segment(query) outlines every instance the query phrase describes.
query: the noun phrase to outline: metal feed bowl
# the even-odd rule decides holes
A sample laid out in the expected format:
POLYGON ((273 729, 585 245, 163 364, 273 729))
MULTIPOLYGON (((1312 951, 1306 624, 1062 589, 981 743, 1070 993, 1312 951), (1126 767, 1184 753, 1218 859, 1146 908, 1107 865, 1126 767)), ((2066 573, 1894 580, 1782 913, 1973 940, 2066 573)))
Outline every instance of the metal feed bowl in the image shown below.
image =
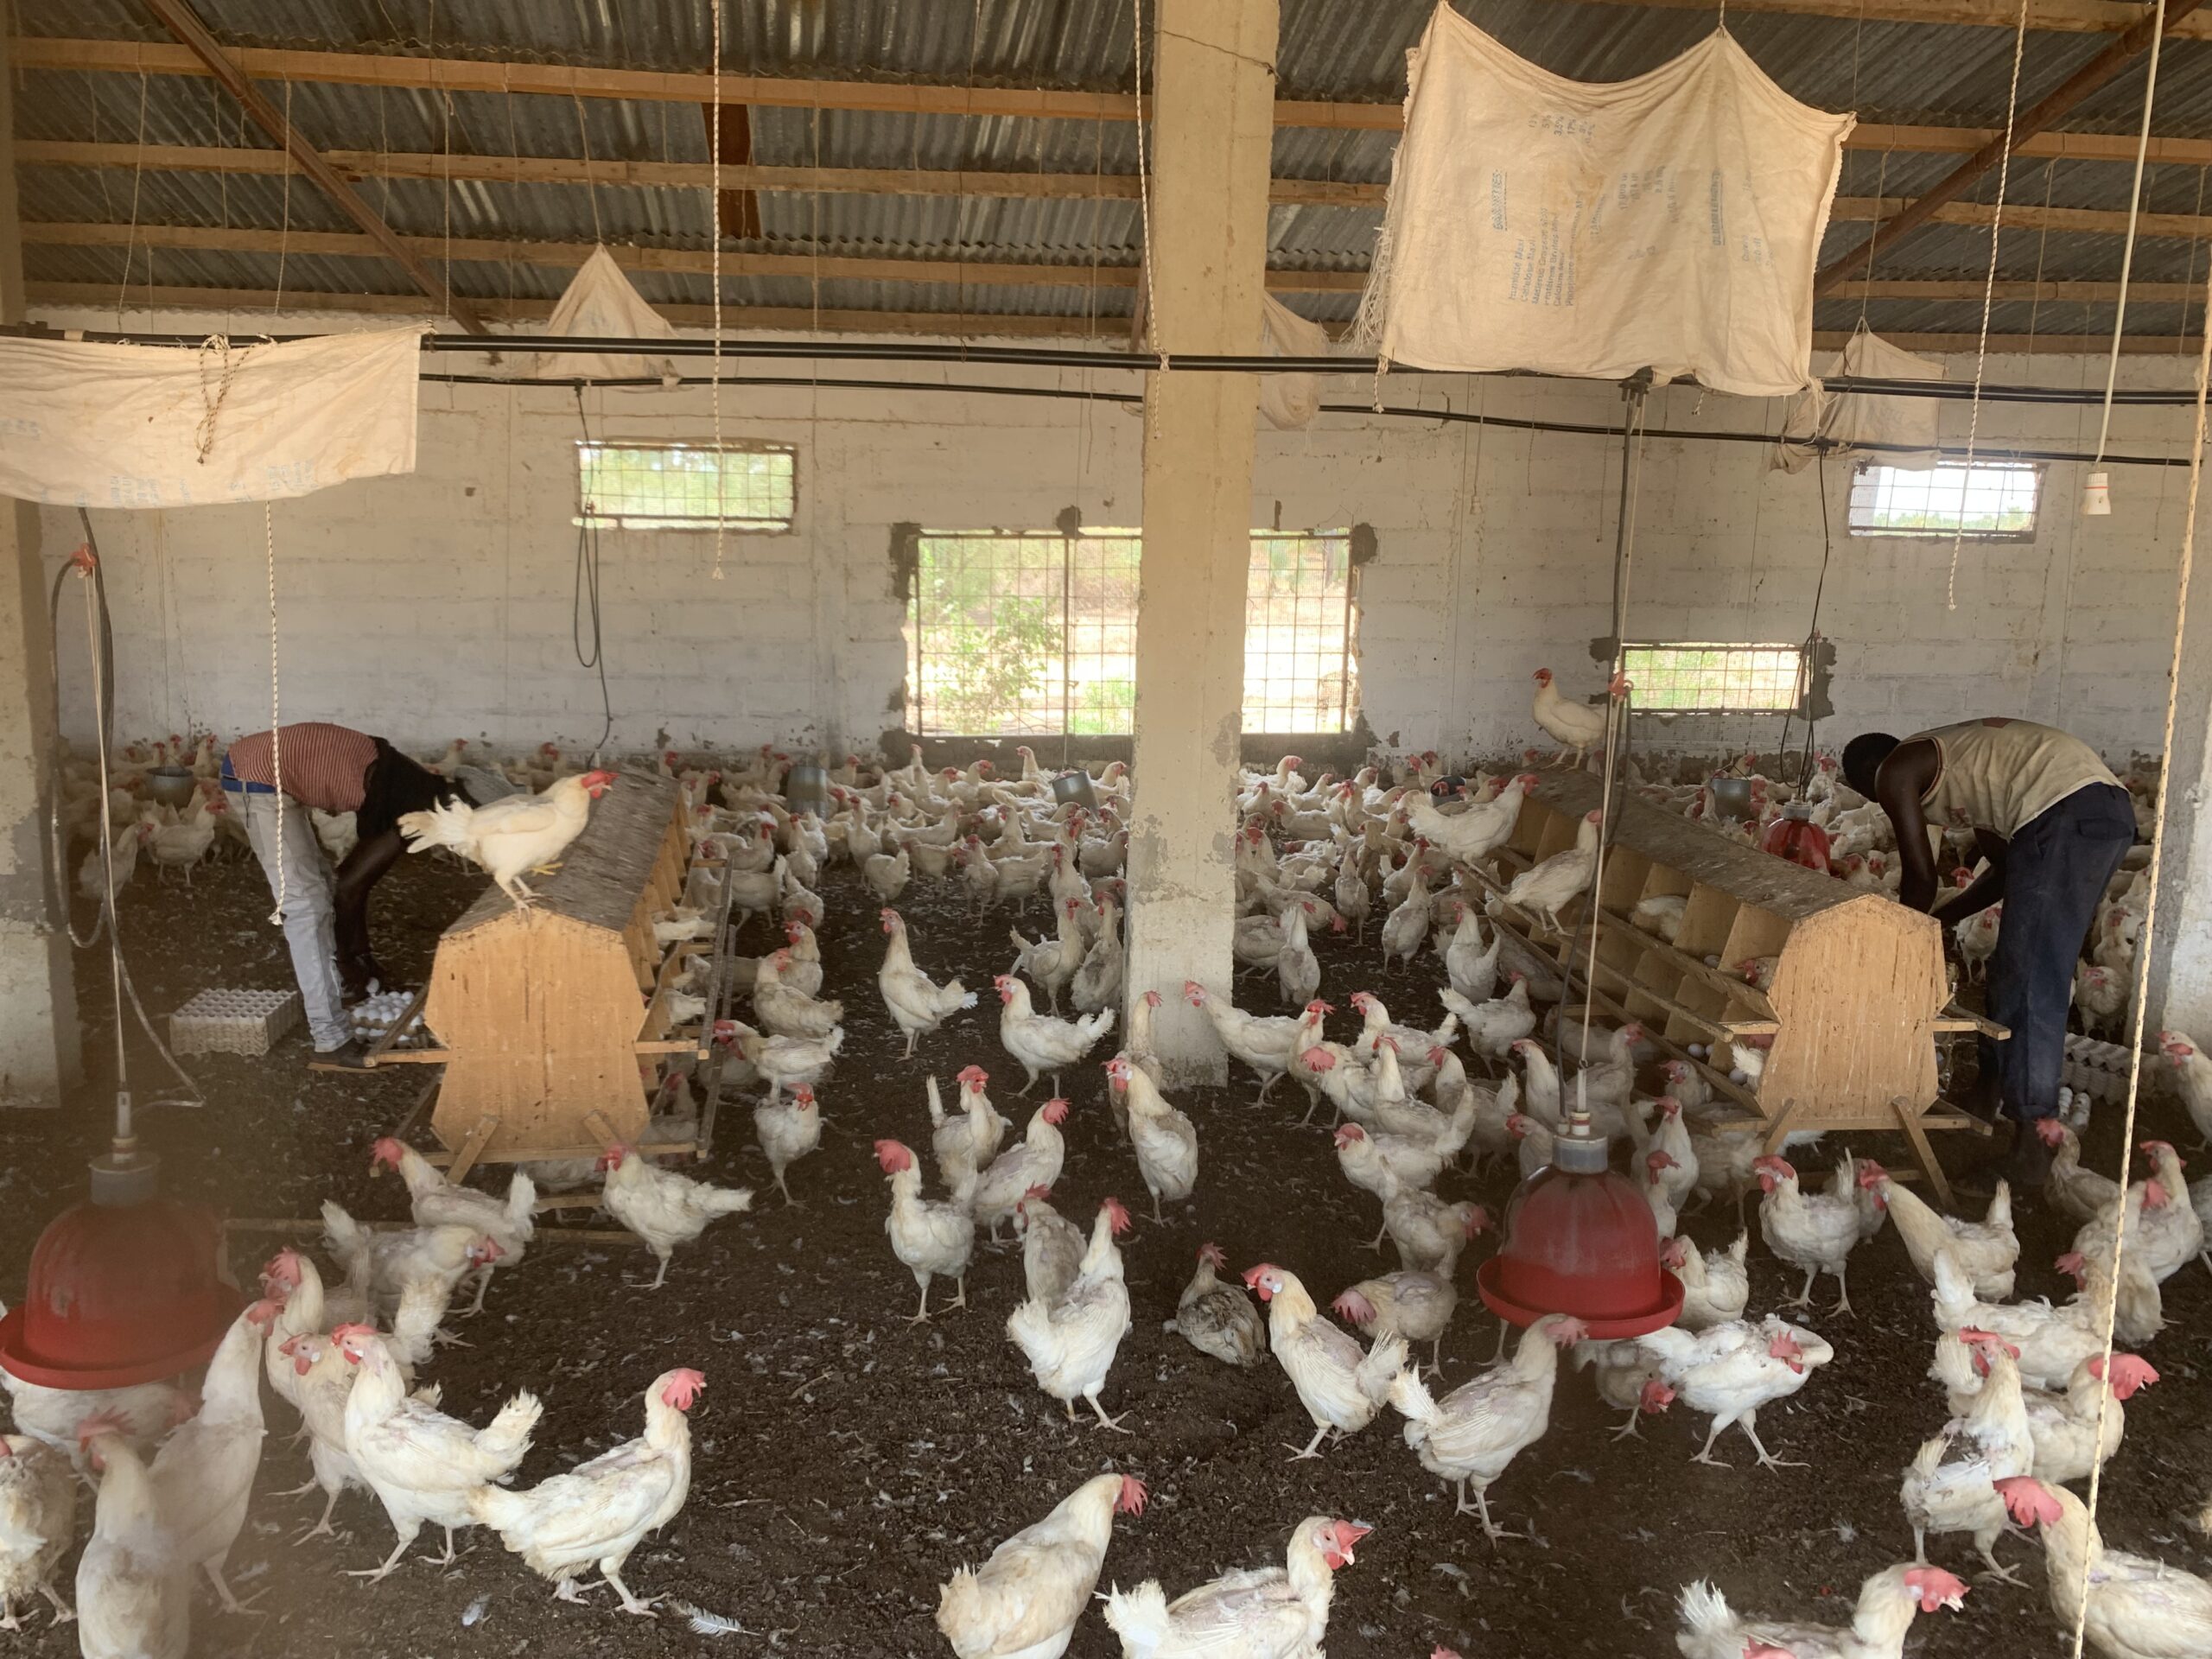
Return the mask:
POLYGON ((785 778, 785 800, 787 810, 795 814, 810 812, 818 817, 826 817, 829 802, 829 775, 826 768, 817 763, 802 762, 792 764, 785 778))
POLYGON ((1089 811, 1096 811, 1097 804, 1090 777, 1086 771, 1077 769, 1063 772, 1052 779, 1050 786, 1056 805, 1076 804, 1089 811))
POLYGON ((197 779, 189 767, 176 766, 161 766, 150 769, 148 774, 148 793, 159 804, 174 809, 181 809, 191 804, 196 792, 197 779))

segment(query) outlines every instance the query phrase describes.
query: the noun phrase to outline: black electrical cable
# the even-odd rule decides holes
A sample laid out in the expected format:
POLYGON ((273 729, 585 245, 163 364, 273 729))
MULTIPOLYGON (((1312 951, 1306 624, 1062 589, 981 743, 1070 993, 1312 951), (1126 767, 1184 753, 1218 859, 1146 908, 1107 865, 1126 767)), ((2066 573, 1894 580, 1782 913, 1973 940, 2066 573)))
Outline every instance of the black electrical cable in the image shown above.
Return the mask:
MULTIPOLYGON (((572 584, 572 647, 580 667, 596 671, 603 711, 603 730, 594 749, 594 762, 597 765, 612 734, 611 699, 605 665, 601 607, 601 554, 597 518, 590 502, 579 499, 578 537, 572 584), (582 641, 579 614, 588 594, 591 635, 590 656, 587 658, 582 641)), ((584 444, 592 443, 583 404, 583 385, 580 381, 574 387, 584 444)))

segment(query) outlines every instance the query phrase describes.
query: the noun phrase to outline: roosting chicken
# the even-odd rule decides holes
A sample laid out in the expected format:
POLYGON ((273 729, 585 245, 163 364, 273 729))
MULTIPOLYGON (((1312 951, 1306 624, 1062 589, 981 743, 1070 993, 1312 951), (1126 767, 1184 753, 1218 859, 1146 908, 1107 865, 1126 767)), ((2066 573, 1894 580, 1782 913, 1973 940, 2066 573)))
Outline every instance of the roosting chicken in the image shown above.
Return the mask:
POLYGON ((931 1278, 940 1275, 956 1278, 955 1307, 964 1307, 964 1278, 974 1245, 974 1217, 970 1207, 972 1184, 947 1204, 921 1198, 921 1173, 911 1150, 896 1140, 881 1139, 874 1147, 880 1167, 889 1179, 893 1203, 885 1226, 897 1258, 911 1270, 920 1290, 920 1307, 909 1324, 928 1320, 927 1295, 931 1278))
MULTIPOLYGON (((1589 749, 1604 741, 1607 715, 1605 709, 1576 702, 1564 696, 1556 688, 1552 670, 1540 667, 1531 675, 1536 688, 1533 700, 1533 715, 1539 727, 1562 746, 1553 764, 1566 764, 1571 753, 1573 766, 1580 767, 1589 749)), ((1625 696, 1630 688, 1627 680, 1617 674, 1607 690, 1616 701, 1625 696)))
POLYGON ((639 1600, 622 1580, 622 1570, 639 1543, 676 1517, 687 1498, 692 1471, 689 1412, 706 1381, 696 1370, 680 1368, 662 1373, 645 1391, 644 1433, 570 1470, 519 1492, 488 1484, 478 1486, 468 1494, 469 1510, 475 1520, 498 1532, 505 1546, 540 1576, 555 1581, 557 1599, 582 1602, 575 1575, 595 1565, 626 1613, 650 1616, 655 1600, 639 1600))
POLYGON ((766 1036, 734 1020, 716 1021, 714 1041, 724 1046, 734 1046, 746 1063, 769 1083, 769 1098, 774 1098, 788 1089, 802 1084, 819 1084, 845 1040, 842 1027, 819 1039, 766 1036))
POLYGON ((176 1554, 175 1541, 162 1524, 150 1475, 130 1443, 124 1422, 104 1412, 86 1418, 80 1428, 82 1453, 99 1483, 92 1533, 77 1565, 75 1591, 78 1643, 84 1659, 184 1659, 190 1643, 191 1566, 176 1554))
POLYGON ((1968 1586, 1944 1569, 1927 1566, 1899 1565, 1887 1568, 1864 1581, 1848 1628, 1738 1616, 1713 1585, 1702 1580, 1682 1589, 1679 1603, 1681 1630, 1675 1641, 1685 1659, 1903 1659, 1905 1637, 1917 1613, 1960 1608, 1968 1586))
POLYGON ((2013 1519, 2022 1526, 2037 1525, 2044 1549, 2051 1611, 2062 1629, 2070 1632, 2080 1620, 2088 1645, 2105 1659, 2196 1659, 2212 1652, 2212 1582, 2162 1562, 2106 1548, 2083 1503, 2065 1488, 2026 1475, 2006 1480, 1999 1486, 2013 1519))
POLYGON ((381 1137, 372 1145, 372 1174, 387 1167, 398 1172, 408 1188, 413 1220, 419 1227, 463 1225, 499 1244, 500 1255, 482 1263, 475 1276, 475 1299, 468 1313, 480 1313, 494 1265, 505 1271, 518 1264, 535 1230, 536 1188, 529 1174, 518 1170, 511 1178, 505 1199, 454 1184, 418 1153, 394 1137, 381 1137))
POLYGON ((903 918, 896 910, 886 907, 880 912, 882 927, 889 940, 877 978, 880 995, 893 1020, 906 1034, 906 1045, 901 1058, 912 1058, 918 1036, 934 1033, 952 1014, 976 1007, 978 998, 956 978, 940 988, 914 965, 911 952, 911 941, 903 918))
POLYGON ((1216 1276, 1227 1259, 1218 1245, 1209 1243, 1198 1248, 1197 1269, 1179 1298, 1174 1326, 1198 1351, 1230 1364, 1243 1367, 1257 1365, 1267 1347, 1267 1332, 1264 1322, 1244 1294, 1216 1276))
POLYGON ((1141 1515, 1147 1501, 1146 1487, 1134 1478, 1108 1472, 1080 1485, 1043 1518, 1001 1543, 981 1568, 959 1567, 942 1587, 936 1621, 958 1659, 1055 1659, 1065 1651, 1076 1624, 1090 1602, 1110 1540, 1114 1514, 1141 1515))
POLYGON ((647 1162, 633 1147, 618 1145, 603 1151, 598 1164, 606 1175, 602 1198, 608 1213, 645 1243, 658 1258, 659 1269, 648 1288, 658 1288, 664 1281, 667 1267, 676 1247, 696 1240, 713 1220, 751 1209, 753 1195, 749 1189, 718 1187, 647 1162))
POLYGON ((517 1393, 480 1432, 406 1394, 405 1382, 385 1339, 365 1325, 346 1325, 332 1333, 345 1357, 359 1369, 345 1408, 345 1442, 364 1480, 382 1503, 398 1537, 390 1555, 377 1567, 350 1573, 373 1584, 391 1573, 426 1521, 442 1527, 446 1540, 445 1564, 454 1560, 453 1530, 476 1522, 469 1504, 474 1489, 505 1479, 522 1461, 543 1407, 527 1391, 517 1393))
POLYGON ((789 1192, 785 1173, 789 1166, 819 1147, 821 1138, 821 1119, 812 1087, 802 1084, 794 1090, 790 1102, 764 1101, 754 1107, 755 1132, 777 1185, 789 1205, 795 1202, 789 1192))
POLYGON ((1504 901, 1533 916, 1541 916, 1554 934, 1563 931, 1560 912, 1587 890, 1594 871, 1602 824, 1602 814, 1594 810, 1586 814, 1578 828, 1576 846, 1555 854, 1515 877, 1508 887, 1504 901))
POLYGON ((1365 1427, 1389 1397, 1392 1380, 1404 1362, 1408 1346, 1402 1337, 1380 1336, 1364 1354, 1351 1337, 1322 1318, 1298 1276, 1272 1263, 1261 1263, 1243 1274, 1243 1281, 1268 1306, 1269 1344, 1317 1429, 1304 1448, 1287 1446, 1295 1460, 1319 1457, 1321 1441, 1332 1431, 1342 1436, 1365 1427))
POLYGON ((1007 1320, 1007 1336, 1023 1351, 1040 1389, 1065 1403, 1070 1421, 1075 1421, 1074 1401, 1080 1396, 1091 1404, 1101 1427, 1123 1432, 1120 1420, 1106 1414, 1098 1399, 1122 1340, 1131 1324, 1122 1260, 1115 1239, 1130 1227, 1129 1215, 1116 1198, 1103 1199, 1075 1281, 1056 1302, 1026 1301, 1016 1307, 1007 1320))
POLYGON ((412 854, 442 847, 454 849, 486 870, 518 908, 529 908, 535 897, 520 879, 524 873, 545 873, 555 868, 563 853, 587 826, 590 805, 616 781, 615 772, 594 771, 556 780, 540 795, 510 797, 475 807, 460 799, 401 816, 397 823, 412 854))
POLYGON ((53 1586, 54 1572, 73 1541, 77 1482, 67 1459, 27 1434, 0 1434, 0 1631, 16 1632, 23 1628, 16 1610, 35 1594, 43 1596, 52 1606, 55 1624, 69 1621, 74 1614, 53 1586))
POLYGON ((1548 1313, 1526 1328, 1511 1363, 1478 1376, 1436 1402, 1413 1371, 1400 1371, 1390 1384, 1390 1402, 1406 1417, 1405 1437, 1428 1471, 1458 1484, 1455 1513, 1467 1514, 1466 1488, 1473 1484, 1481 1526, 1492 1544, 1514 1535, 1495 1526, 1487 1509, 1486 1491, 1521 1451, 1541 1437, 1547 1430, 1558 1370, 1558 1350, 1580 1341, 1588 1332, 1580 1319, 1548 1313))
POLYGON ((1057 1095, 1061 1071, 1081 1061, 1115 1024, 1115 1013, 1109 1008, 1072 1022, 1038 1015, 1033 1009, 1027 983, 1013 976, 1001 974, 993 981, 1002 1004, 1000 1033, 1004 1049, 1024 1067, 1028 1077, 1021 1094, 1026 1096, 1042 1075, 1051 1073, 1057 1095))
POLYGON ((1372 1529, 1317 1514, 1300 1522, 1292 1536, 1284 1568, 1234 1570, 1169 1602, 1157 1580, 1145 1580, 1126 1593, 1116 1587, 1106 1599, 1105 1620, 1120 1638, 1124 1659, 1309 1659, 1320 1654, 1333 1592, 1332 1573, 1355 1562, 1354 1548, 1372 1529))

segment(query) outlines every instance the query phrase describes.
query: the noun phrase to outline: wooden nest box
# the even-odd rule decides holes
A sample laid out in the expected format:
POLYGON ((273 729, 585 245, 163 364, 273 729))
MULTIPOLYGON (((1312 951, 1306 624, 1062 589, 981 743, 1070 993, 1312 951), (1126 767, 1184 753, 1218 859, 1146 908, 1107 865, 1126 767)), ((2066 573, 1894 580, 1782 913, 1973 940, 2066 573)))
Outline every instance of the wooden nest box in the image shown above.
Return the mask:
MULTIPOLYGON (((1694 1066, 1778 1148, 1785 1134, 1807 1130, 1903 1132, 1938 1194, 1948 1202, 1948 1189, 1924 1136, 1928 1128, 1976 1127, 1970 1117, 1939 1105, 1936 1039, 1939 1033, 1999 1028, 1950 1009, 1940 923, 1892 901, 1719 836, 1657 808, 1618 783, 1599 887, 1594 988, 1587 984, 1589 935, 1578 927, 1587 895, 1562 910, 1563 936, 1510 906, 1497 919, 1560 967, 1592 1007, 1617 1020, 1635 1020, 1668 1052, 1694 1066), (1644 899, 1676 896, 1685 900, 1674 942, 1634 925, 1630 915, 1644 899), (1764 1052, 1755 1090, 1730 1081, 1745 1047, 1764 1052), (1773 960, 1764 994, 1738 970, 1752 958, 1773 960), (1709 1046, 1709 1064, 1688 1054, 1690 1043, 1709 1046)), ((1514 836, 1498 860, 1508 875, 1573 845, 1584 816, 1599 807, 1603 783, 1592 772, 1553 774, 1526 797, 1514 836)))
POLYGON ((593 806, 587 825, 551 875, 525 875, 537 902, 520 910, 493 885, 440 938, 423 1012, 438 1047, 381 1058, 442 1063, 445 1069, 430 1123, 457 1164, 592 1155, 605 1143, 594 1117, 617 1138, 635 1141, 645 1127, 655 1057, 696 1049, 693 1041, 664 1041, 663 953, 652 920, 680 902, 690 854, 675 780, 626 770, 593 806))

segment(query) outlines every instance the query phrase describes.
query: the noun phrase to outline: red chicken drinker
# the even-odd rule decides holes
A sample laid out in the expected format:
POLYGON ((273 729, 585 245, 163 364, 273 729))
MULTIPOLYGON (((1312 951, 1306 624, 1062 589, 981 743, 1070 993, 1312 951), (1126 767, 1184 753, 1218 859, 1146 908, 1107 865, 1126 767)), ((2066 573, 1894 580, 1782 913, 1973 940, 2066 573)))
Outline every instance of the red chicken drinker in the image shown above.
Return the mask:
POLYGON ((1486 1306, 1507 1322, 1524 1327, 1547 1313, 1566 1313, 1586 1322, 1593 1338, 1615 1339, 1641 1335, 1669 1325, 1683 1306, 1683 1286, 1660 1263, 1657 1232, 1650 1207, 1631 1181, 1609 1169, 1606 1141, 1579 1114, 1568 1131, 1556 1136, 1552 1161, 1520 1185, 1508 1207, 1504 1244, 1478 1272, 1478 1288, 1486 1306))
POLYGON ((1764 851, 1824 874, 1830 874, 1830 840, 1825 830, 1811 820, 1811 806, 1804 803, 1790 803, 1768 829, 1762 844, 1764 851))

